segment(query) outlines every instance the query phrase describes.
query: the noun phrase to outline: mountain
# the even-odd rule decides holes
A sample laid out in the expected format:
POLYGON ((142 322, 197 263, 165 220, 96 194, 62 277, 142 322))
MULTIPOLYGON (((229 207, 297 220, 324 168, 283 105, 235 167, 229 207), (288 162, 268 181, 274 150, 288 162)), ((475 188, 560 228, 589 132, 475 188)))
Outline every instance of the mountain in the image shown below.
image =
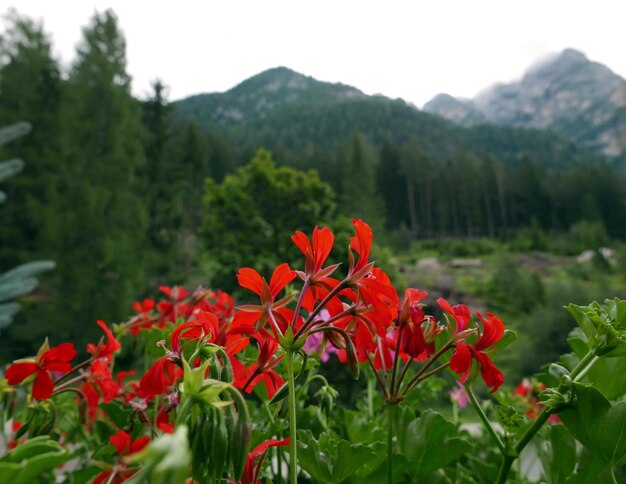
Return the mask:
MULTIPOLYGON (((370 96, 351 86, 322 82, 283 67, 265 71, 244 81, 229 91, 193 96, 173 103, 178 122, 193 122, 202 127, 227 137, 237 146, 254 148, 261 145, 281 153, 292 162, 311 150, 335 151, 344 147, 355 132, 361 132, 375 148, 387 140, 400 144, 415 141, 430 158, 445 161, 463 151, 509 161, 518 161, 525 156, 549 166, 567 166, 595 157, 561 136, 533 129, 516 128, 508 126, 475 125, 482 120, 480 111, 471 109, 464 110, 464 116, 471 121, 471 127, 463 127, 430 113, 422 111, 400 99, 394 100, 380 95, 370 96)), ((441 99, 448 102, 452 109, 464 106, 449 96, 441 99)))
POLYGON ((346 100, 363 99, 366 95, 354 87, 319 81, 284 67, 278 67, 267 70, 244 81, 225 93, 211 93, 192 96, 176 103, 178 112, 182 117, 195 119, 200 125, 227 127, 266 117, 271 112, 291 104, 308 105, 323 103, 339 103, 346 100))
POLYGON ((626 153, 626 81, 602 64, 591 61, 580 52, 572 49, 567 49, 560 54, 547 59, 529 69, 520 81, 507 84, 498 84, 485 90, 471 100, 454 98, 445 94, 438 95, 424 106, 424 110, 466 126, 486 123, 551 130, 562 135, 583 147, 599 152, 608 157, 615 157, 626 153))

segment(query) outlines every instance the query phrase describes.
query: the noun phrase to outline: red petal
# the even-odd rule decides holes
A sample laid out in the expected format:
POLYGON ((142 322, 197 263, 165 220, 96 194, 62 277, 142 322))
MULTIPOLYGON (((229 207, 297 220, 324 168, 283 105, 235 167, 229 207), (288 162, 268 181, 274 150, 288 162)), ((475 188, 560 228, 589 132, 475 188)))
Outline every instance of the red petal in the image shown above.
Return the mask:
POLYGON ((480 313, 476 313, 483 323, 483 334, 476 345, 476 350, 482 350, 488 348, 496 343, 500 340, 504 333, 505 328, 503 322, 496 316, 489 312, 487 314, 488 318, 486 320, 480 313))
POLYGON ((53 391, 54 385, 52 380, 50 376, 47 371, 43 370, 39 370, 35 379, 33 386, 32 395, 35 400, 44 400, 50 397, 53 391))
POLYGON ((169 361, 165 356, 156 360, 150 368, 140 380, 140 389, 143 396, 149 398, 155 395, 164 394, 167 390, 167 385, 168 377, 165 373, 167 369, 166 367, 169 361))
POLYGON ((312 238, 313 244, 313 251, 315 272, 319 271, 330 253, 332 249, 334 241, 334 234, 326 227, 320 229, 316 226, 314 229, 312 238))
POLYGON ((495 366, 493 362, 487 354, 483 352, 476 352, 475 355, 481 367, 481 375, 486 385, 491 388, 490 393, 494 393, 504 382, 504 377, 501 371, 495 366))
POLYGON ((66 363, 74 359, 77 353, 75 349, 74 344, 70 343, 64 343, 52 348, 41 355, 39 362, 42 368, 45 368, 47 365, 55 363, 66 363))
POLYGON ((295 279, 296 275, 297 277, 296 271, 291 269, 288 263, 283 263, 278 266, 274 271, 269 284, 271 294, 274 299, 284 288, 288 284, 295 279))
POLYGON ((311 244, 308 238, 304 233, 300 231, 296 231, 291 237, 291 239, 301 252, 307 257, 311 256, 313 251, 311 244))
POLYGON ((350 248, 356 251, 359 256, 358 261, 353 270, 355 272, 362 268, 368 261, 372 246, 373 236, 371 228, 364 222, 360 219, 356 220, 353 219, 352 222, 356 231, 356 236, 350 238, 350 248))
POLYGON ((112 444, 115 448, 117 452, 120 456, 125 455, 130 447, 131 443, 131 438, 129 434, 123 430, 119 430, 116 434, 110 436, 109 439, 112 444))
POLYGON ((286 446, 290 444, 290 440, 291 439, 287 438, 282 440, 271 439, 267 441, 260 444, 248 454, 248 459, 254 460, 259 456, 267 451, 268 448, 278 446, 286 446))
POLYGON ((262 292, 263 280, 259 273, 255 270, 251 268, 240 268, 237 274, 237 278, 240 285, 241 286, 250 290, 260 296, 262 292))
POLYGON ((21 363, 15 363, 10 366, 6 371, 4 376, 10 385, 15 385, 20 383, 26 378, 38 371, 38 365, 34 362, 25 362, 21 363))
POLYGON ((149 436, 146 436, 138 438, 132 442, 130 445, 129 455, 133 454, 140 451, 149 444, 150 440, 151 440, 149 436))
POLYGON ((469 375, 469 371, 471 368, 472 356, 468 345, 464 343, 458 342, 455 351, 450 361, 450 369, 459 374, 463 374, 462 379, 462 383, 469 375))

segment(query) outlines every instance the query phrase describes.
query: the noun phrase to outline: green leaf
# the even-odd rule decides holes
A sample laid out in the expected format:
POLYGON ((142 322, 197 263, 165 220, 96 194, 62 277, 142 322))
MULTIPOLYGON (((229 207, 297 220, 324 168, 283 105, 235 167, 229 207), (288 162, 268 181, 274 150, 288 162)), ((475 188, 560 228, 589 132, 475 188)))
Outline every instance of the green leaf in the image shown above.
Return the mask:
POLYGON ((622 401, 612 405, 601 392, 591 386, 575 383, 576 401, 575 406, 559 413, 559 416, 566 426, 578 441, 582 443, 586 448, 601 458, 604 462, 614 465, 622 460, 626 455, 626 402, 622 401))
POLYGON ((342 439, 336 440, 327 433, 321 435, 319 441, 314 438, 310 431, 300 431, 300 437, 298 455, 298 462, 303 469, 318 481, 331 484, 337 484, 344 481, 349 477, 377 460, 382 451, 380 447, 376 449, 372 445, 354 444, 342 439))
POLYGON ((583 448, 577 460, 576 471, 566 480, 567 484, 612 483, 610 482, 615 482, 612 475, 611 467, 604 462, 596 455, 591 453, 584 448, 583 448))
POLYGON ((585 376, 585 381, 589 382, 593 382, 594 387, 604 394, 610 400, 614 400, 618 399, 626 394, 626 378, 623 377, 626 375, 626 358, 599 358, 585 376))
POLYGON ((575 440, 566 428, 561 425, 553 425, 548 430, 549 438, 537 447, 539 457, 543 466, 543 472, 548 484, 564 484, 574 471, 576 464, 576 444, 575 440))
POLYGON ((469 442, 458 436, 456 426, 439 414, 431 410, 426 410, 406 427, 406 431, 397 434, 400 451, 413 466, 413 477, 417 479, 425 476, 442 467, 446 466, 471 450, 472 446, 469 442))
POLYGON ((129 418, 132 413, 132 408, 124 405, 119 401, 113 401, 109 403, 101 403, 100 406, 115 425, 120 428, 125 428, 129 422, 129 418))
POLYGON ((491 347, 497 352, 501 351, 512 343, 518 339, 517 332, 506 328, 502 337, 496 344, 491 347))
POLYGON ((140 329, 140 335, 145 345, 145 350, 148 355, 157 358, 164 356, 164 350, 156 344, 163 340, 169 341, 172 328, 160 329, 156 327, 149 329, 140 329))
POLYGON ((31 439, 5 455, 0 460, 0 484, 30 484, 34 482, 45 473, 55 469, 59 465, 68 461, 74 457, 55 441, 46 436, 31 439))

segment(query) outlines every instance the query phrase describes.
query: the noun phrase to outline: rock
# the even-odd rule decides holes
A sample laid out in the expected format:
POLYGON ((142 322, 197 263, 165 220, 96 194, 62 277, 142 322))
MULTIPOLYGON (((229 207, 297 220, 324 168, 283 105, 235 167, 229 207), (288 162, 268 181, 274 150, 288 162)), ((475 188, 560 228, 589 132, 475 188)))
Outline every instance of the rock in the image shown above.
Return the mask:
POLYGON ((450 263, 451 267, 456 268, 482 268, 484 264, 481 259, 453 259, 450 263))
POLYGON ((441 265, 436 257, 430 257, 426 258, 419 259, 417 263, 416 268, 419 272, 427 274, 436 272, 441 269, 441 265))

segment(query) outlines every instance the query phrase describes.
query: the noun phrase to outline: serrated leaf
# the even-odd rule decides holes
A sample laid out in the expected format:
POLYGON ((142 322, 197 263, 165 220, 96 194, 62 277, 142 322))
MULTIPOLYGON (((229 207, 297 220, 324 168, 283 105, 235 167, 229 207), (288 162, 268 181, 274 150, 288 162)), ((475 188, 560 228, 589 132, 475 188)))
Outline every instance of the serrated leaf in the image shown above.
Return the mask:
POLYGON ((410 422, 405 432, 398 434, 398 442, 400 451, 412 466, 414 478, 419 479, 454 461, 471 450, 473 445, 459 436, 455 425, 436 412, 427 409, 416 419, 410 422))
POLYGON ((377 459, 380 448, 375 450, 372 445, 354 444, 342 439, 336 439, 325 433, 321 435, 318 442, 309 431, 300 432, 301 436, 299 443, 298 461, 302 468, 318 481, 330 484, 337 484, 342 482, 377 459))

